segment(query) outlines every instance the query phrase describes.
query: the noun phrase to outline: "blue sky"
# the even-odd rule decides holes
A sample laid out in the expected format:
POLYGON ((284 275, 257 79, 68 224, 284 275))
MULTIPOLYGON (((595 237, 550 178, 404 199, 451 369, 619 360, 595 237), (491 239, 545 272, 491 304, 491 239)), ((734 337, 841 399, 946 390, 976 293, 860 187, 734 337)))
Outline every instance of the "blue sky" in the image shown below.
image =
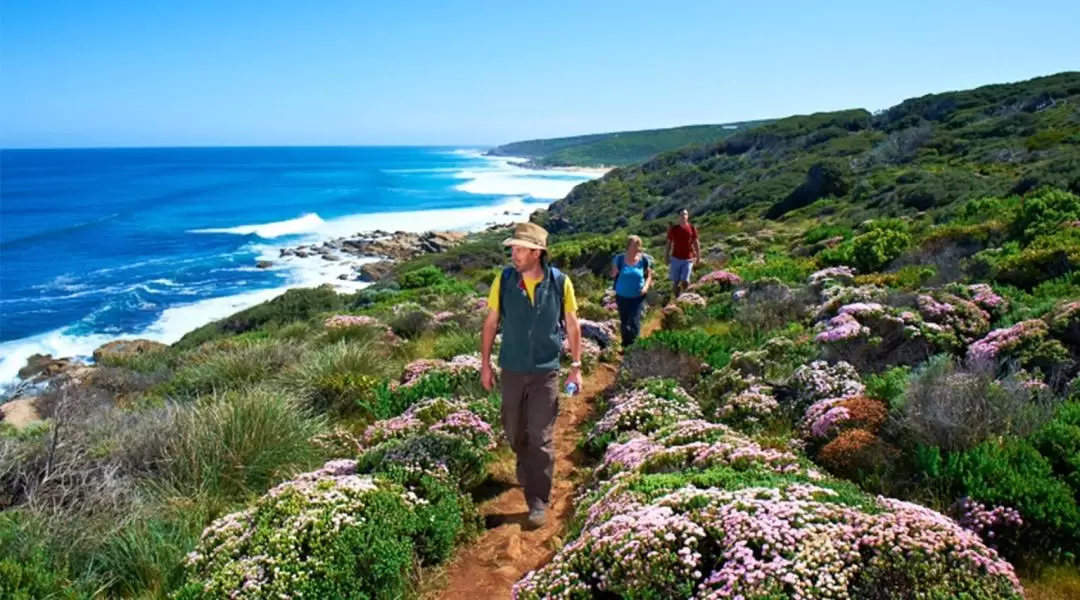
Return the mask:
POLYGON ((1080 69, 1080 1, 1016 2, 941 0, 937 2, 758 1, 610 1, 548 2, 412 0, 222 1, 3 0, 0 16, 0 146, 9 147, 221 145, 415 144, 488 145, 528 138, 773 117, 855 107, 881 109, 913 96, 1080 69))

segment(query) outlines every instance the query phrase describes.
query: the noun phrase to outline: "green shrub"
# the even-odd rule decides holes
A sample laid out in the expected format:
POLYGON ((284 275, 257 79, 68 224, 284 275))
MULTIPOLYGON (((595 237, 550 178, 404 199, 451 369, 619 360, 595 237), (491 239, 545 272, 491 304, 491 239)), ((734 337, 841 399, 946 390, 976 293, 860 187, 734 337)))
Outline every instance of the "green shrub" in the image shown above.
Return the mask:
POLYGON ((861 274, 877 271, 902 254, 912 243, 912 236, 908 233, 897 228, 876 228, 857 236, 835 248, 822 251, 819 256, 826 265, 853 265, 861 274))
POLYGON ((559 242, 550 246, 549 253, 552 264, 565 271, 581 268, 587 268, 594 273, 603 274, 609 271, 610 265, 614 256, 625 249, 626 239, 622 237, 608 237, 594 236, 559 242))
POLYGON ((175 429, 164 448, 164 475, 166 485, 180 495, 217 497, 239 500, 253 493, 258 493, 300 469, 310 466, 321 457, 310 439, 323 431, 326 426, 322 418, 315 416, 292 397, 262 385, 237 392, 216 395, 178 414, 175 419, 175 429))
POLYGON ((809 229, 804 235, 804 242, 809 245, 816 244, 825 240, 839 237, 841 238, 848 239, 854 235, 852 229, 846 226, 821 224, 809 229))
POLYGON ((424 267, 406 272, 396 278, 403 290, 423 288, 446 283, 450 280, 445 273, 433 265, 429 265, 424 267))
POLYGON ((327 287, 290 289, 280 296, 268 301, 192 331, 179 340, 174 346, 180 349, 194 348, 205 342, 270 326, 280 326, 299 321, 308 321, 323 313, 341 311, 344 307, 343 297, 331 288, 327 287))
POLYGON ((1070 486, 1076 496, 1080 499, 1080 401, 1071 401, 1061 406, 1053 419, 1031 437, 1031 443, 1050 464, 1055 475, 1070 486))
POLYGON ((866 395, 871 398, 883 401, 890 407, 896 407, 901 403, 908 385, 908 381, 911 371, 910 367, 903 366, 892 368, 879 374, 869 374, 865 379, 866 395))
POLYGON ((1051 464, 1028 442, 1018 439, 1009 439, 1002 441, 989 441, 971 450, 948 455, 943 463, 939 463, 940 476, 955 499, 966 496, 988 506, 1004 506, 1016 509, 1025 522, 1022 532, 1016 540, 997 540, 1000 550, 1010 559, 1037 558, 1056 560, 1066 558, 1080 546, 1080 513, 1074 491, 1055 477, 1051 464))
POLYGON ((470 353, 477 352, 480 347, 480 331, 457 331, 441 335, 436 339, 434 347, 434 357, 441 359, 448 360, 456 356, 470 353))
POLYGON ((487 475, 486 468, 492 457, 491 452, 474 441, 439 431, 429 431, 418 435, 386 440, 365 451, 358 459, 358 469, 363 472, 375 471, 379 465, 387 463, 403 464, 418 467, 422 470, 433 472, 445 471, 461 490, 469 490, 483 482, 487 475))
POLYGON ((1039 237, 1022 251, 1017 244, 1008 244, 1002 248, 980 252, 973 260, 976 270, 984 265, 989 266, 992 279, 1024 289, 1031 289, 1047 280, 1065 276, 1080 269, 1080 228, 1070 227, 1061 229, 1053 234, 1039 237))
POLYGON ((205 355, 195 356, 176 372, 173 379, 163 385, 161 391, 167 395, 178 397, 190 397, 231 390, 272 378, 297 359, 298 352, 296 348, 278 340, 254 341, 231 344, 227 348, 210 352, 205 355))
POLYGON ((250 509, 224 517, 211 525, 192 557, 189 582, 173 596, 178 600, 231 597, 243 593, 245 597, 270 599, 283 596, 313 598, 398 598, 407 594, 415 572, 415 537, 423 527, 417 501, 408 498, 404 487, 387 479, 344 476, 286 483, 271 493, 262 496, 250 509))
POLYGON ((285 386, 294 392, 297 397, 318 413, 347 414, 355 411, 359 407, 372 400, 389 370, 387 361, 377 350, 374 344, 367 344, 342 341, 306 354, 299 363, 284 375, 285 386))
POLYGON ((1051 235, 1058 231, 1068 222, 1080 220, 1080 196, 1064 191, 1047 187, 1025 197, 1020 204, 1020 208, 1013 224, 1013 236, 1024 242, 1030 242, 1042 236, 1051 235))

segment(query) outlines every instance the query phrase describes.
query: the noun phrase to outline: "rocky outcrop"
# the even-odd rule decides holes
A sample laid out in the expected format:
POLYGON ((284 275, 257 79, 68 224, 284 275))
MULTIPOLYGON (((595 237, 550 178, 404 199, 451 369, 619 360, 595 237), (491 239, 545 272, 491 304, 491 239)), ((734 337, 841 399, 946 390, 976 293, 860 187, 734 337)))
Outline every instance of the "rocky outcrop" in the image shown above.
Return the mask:
POLYGON ((60 374, 72 368, 73 364, 70 358, 55 358, 50 354, 34 354, 28 358, 26 366, 18 371, 19 378, 23 380, 31 380, 38 381, 50 378, 60 374))
POLYGON ((358 279, 362 282, 377 282, 383 280, 391 274, 394 262, 390 261, 385 260, 371 263, 366 263, 360 266, 358 270, 359 275, 358 279))
POLYGON ((281 257, 293 256, 303 258, 315 255, 328 260, 338 260, 344 257, 361 258, 380 258, 392 261, 403 261, 425 254, 442 252, 462 242, 466 236, 460 233, 431 231, 419 234, 400 231, 392 233, 379 230, 346 238, 338 238, 313 246, 304 246, 280 250, 281 257))
POLYGON ((271 261, 265 260, 260 260, 256 263, 257 268, 264 269, 271 268, 275 264, 271 261))
POLYGON ((136 339, 134 340, 117 340, 104 344, 93 352, 93 357, 94 361, 99 363, 104 360, 115 359, 122 359, 143 354, 165 350, 169 347, 164 344, 144 339, 136 339))

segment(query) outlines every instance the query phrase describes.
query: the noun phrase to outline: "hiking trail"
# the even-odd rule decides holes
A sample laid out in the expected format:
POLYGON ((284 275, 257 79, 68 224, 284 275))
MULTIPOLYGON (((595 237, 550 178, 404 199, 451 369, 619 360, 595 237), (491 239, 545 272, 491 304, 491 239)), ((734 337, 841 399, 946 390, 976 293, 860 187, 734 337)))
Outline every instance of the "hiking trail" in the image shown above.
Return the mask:
MULTIPOLYGON (((475 541, 462 548, 422 596, 426 600, 440 599, 445 600, 510 600, 512 587, 527 573, 548 563, 561 545, 566 526, 573 514, 576 476, 588 459, 576 448, 581 436, 580 426, 593 415, 595 400, 615 383, 619 364, 601 364, 583 380, 583 388, 580 394, 570 397, 561 396, 554 437, 556 459, 551 503, 544 527, 533 530, 527 526, 527 509, 521 487, 517 485, 513 452, 505 452, 490 469, 502 492, 477 506, 485 521, 487 528, 475 541)), ((645 337, 660 327, 659 310, 642 323, 641 336, 645 337)))

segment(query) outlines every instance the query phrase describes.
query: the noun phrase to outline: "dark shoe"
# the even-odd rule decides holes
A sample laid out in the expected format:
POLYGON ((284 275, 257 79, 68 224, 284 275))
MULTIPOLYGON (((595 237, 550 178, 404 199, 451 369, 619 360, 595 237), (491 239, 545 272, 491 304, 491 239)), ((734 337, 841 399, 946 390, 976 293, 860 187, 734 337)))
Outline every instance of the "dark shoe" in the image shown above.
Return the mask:
POLYGON ((544 508, 537 507, 530 510, 528 518, 529 523, 536 528, 542 527, 546 521, 546 512, 544 508))

